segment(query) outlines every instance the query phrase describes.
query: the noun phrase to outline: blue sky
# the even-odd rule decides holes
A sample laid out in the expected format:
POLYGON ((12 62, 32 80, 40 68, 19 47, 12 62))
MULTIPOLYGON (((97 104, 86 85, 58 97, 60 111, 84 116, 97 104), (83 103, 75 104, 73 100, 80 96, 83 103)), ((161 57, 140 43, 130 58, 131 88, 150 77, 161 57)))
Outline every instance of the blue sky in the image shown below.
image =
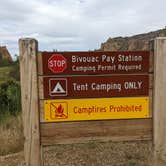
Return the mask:
POLYGON ((12 54, 18 53, 18 39, 24 37, 31 37, 36 38, 39 42, 39 48, 42 52, 44 50, 51 51, 56 48, 60 51, 92 50, 99 48, 101 43, 105 41, 110 37, 125 36, 130 36, 136 34, 143 33, 163 28, 166 26, 166 0, 101 0, 25 0, 6 0, 1 2, 0 9, 0 45, 6 45, 12 54))

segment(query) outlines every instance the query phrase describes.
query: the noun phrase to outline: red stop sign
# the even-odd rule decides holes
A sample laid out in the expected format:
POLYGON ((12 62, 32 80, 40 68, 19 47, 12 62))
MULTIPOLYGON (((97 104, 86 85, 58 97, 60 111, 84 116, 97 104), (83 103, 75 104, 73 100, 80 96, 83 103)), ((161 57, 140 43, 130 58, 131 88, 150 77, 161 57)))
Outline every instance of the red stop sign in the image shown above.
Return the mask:
POLYGON ((54 73, 60 73, 64 71, 67 67, 67 60, 62 56, 64 55, 58 54, 53 54, 48 60, 48 68, 54 73))

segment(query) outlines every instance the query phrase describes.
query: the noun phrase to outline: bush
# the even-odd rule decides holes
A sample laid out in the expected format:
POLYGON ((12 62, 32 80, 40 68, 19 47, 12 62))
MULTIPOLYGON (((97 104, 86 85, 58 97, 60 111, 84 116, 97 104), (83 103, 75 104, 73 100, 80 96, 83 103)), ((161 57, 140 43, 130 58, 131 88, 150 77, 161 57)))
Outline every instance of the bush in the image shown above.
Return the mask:
POLYGON ((12 80, 10 80, 0 85, 0 112, 1 116, 0 117, 3 117, 3 115, 7 115, 9 114, 14 116, 18 115, 18 114, 21 110, 21 94, 20 85, 16 82, 12 80))

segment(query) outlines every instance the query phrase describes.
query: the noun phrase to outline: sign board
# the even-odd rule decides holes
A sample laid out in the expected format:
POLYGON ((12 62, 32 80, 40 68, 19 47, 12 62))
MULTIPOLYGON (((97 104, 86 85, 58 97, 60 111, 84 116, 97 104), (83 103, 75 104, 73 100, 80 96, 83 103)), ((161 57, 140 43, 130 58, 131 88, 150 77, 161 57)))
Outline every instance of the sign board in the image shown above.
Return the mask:
POLYGON ((45 100, 44 103, 44 107, 45 121, 48 122, 54 122, 71 121, 90 120, 94 120, 115 119, 121 119, 142 118, 147 118, 149 113, 149 98, 147 97, 135 97, 131 98, 104 98, 82 99, 60 100, 45 100))
MULTIPOLYGON (((164 89, 164 84, 162 88, 164 78, 164 74, 160 77, 156 78, 157 74, 155 76, 155 80, 159 86, 155 86, 156 91, 161 93, 153 93, 153 62, 153 52, 144 51, 108 52, 39 52, 38 47, 38 42, 34 39, 29 38, 19 39, 20 58, 22 103, 25 135, 25 140, 32 140, 24 142, 26 165, 31 165, 36 166, 43 165, 42 153, 41 152, 42 146, 56 144, 88 142, 94 140, 104 141, 145 140, 151 140, 153 135, 153 127, 152 122, 155 118, 156 131, 160 131, 154 135, 160 139, 162 137, 164 126, 159 129, 158 125, 160 121, 165 122, 162 118, 164 114, 164 98, 161 94, 164 89), (152 118, 153 112, 153 106, 159 106, 163 108, 155 110, 155 117, 152 118), (153 105, 153 95, 157 102, 153 105)), ((164 49, 163 40, 159 41, 155 45, 161 47, 153 51, 158 53, 158 68, 154 70, 161 74, 163 67, 159 65, 163 61, 164 49)), ((158 143, 156 147, 163 147, 158 143)), ((160 149, 155 150, 161 152, 160 149)))
POLYGON ((43 69, 43 74, 46 75, 56 74, 57 75, 75 75, 104 74, 133 73, 147 73, 149 70, 149 51, 134 51, 120 52, 116 51, 118 52, 59 52, 55 53, 51 52, 44 52, 42 53, 43 69))
POLYGON ((76 76, 54 77, 45 77, 43 78, 44 82, 44 98, 47 99, 63 99, 70 98, 68 99, 77 98, 99 98, 104 97, 102 98, 109 97, 124 97, 129 96, 127 97, 136 96, 148 96, 149 92, 149 76, 147 75, 131 75, 130 77, 127 75, 120 75, 116 76, 114 75, 112 76, 76 76))
POLYGON ((145 118, 149 116, 149 74, 148 76, 149 68, 149 57, 150 53, 147 51, 128 51, 124 52, 42 52, 43 72, 43 86, 44 108, 44 118, 46 122, 73 121, 85 120, 120 119, 141 118, 145 118), (94 113, 76 113, 76 107, 77 109, 86 111, 89 110, 94 113), (112 111, 112 107, 116 107, 118 111, 112 111))

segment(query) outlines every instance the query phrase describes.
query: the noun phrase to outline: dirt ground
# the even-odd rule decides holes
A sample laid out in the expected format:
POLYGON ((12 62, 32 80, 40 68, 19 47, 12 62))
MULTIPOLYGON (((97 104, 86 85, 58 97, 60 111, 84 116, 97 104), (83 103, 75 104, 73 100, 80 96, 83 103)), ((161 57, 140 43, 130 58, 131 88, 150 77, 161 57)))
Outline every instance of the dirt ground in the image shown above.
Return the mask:
MULTIPOLYGON (((95 142, 91 142, 84 144, 59 145, 53 146, 44 147, 43 149, 44 159, 44 166, 151 166, 153 165, 152 156, 152 143, 149 141, 142 141, 140 142, 121 142, 117 143, 109 142, 103 143, 95 142)), ((0 166, 24 166, 24 161, 23 152, 20 152, 16 154, 12 154, 5 156, 1 156, 0 159, 0 166)))

